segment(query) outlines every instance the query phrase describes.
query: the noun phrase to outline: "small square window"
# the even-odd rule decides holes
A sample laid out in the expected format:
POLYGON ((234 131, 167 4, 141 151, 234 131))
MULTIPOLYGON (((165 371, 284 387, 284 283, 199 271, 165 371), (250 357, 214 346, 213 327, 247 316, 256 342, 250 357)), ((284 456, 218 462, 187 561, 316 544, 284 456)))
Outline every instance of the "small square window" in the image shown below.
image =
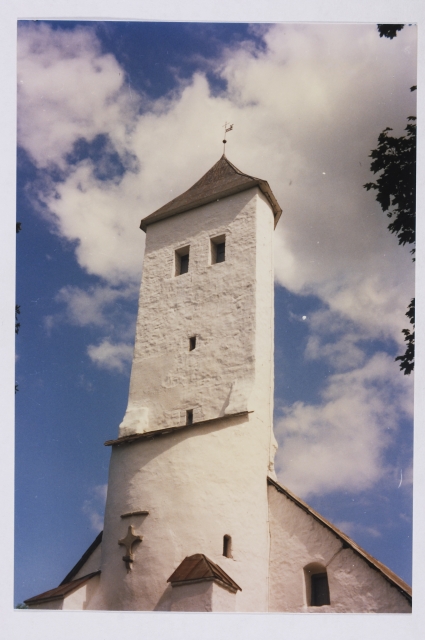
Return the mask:
POLYGON ((196 347, 196 336, 194 336, 189 338, 189 351, 191 351, 195 349, 196 347))
POLYGON ((191 409, 186 411, 186 425, 192 425, 193 423, 193 409, 191 409))
POLYGON ((191 247, 187 246, 180 249, 176 250, 175 255, 175 274, 176 276, 188 273, 189 269, 189 251, 191 247))
POLYGON ((225 261, 225 235, 222 235, 211 239, 211 264, 215 264, 220 263, 225 261))

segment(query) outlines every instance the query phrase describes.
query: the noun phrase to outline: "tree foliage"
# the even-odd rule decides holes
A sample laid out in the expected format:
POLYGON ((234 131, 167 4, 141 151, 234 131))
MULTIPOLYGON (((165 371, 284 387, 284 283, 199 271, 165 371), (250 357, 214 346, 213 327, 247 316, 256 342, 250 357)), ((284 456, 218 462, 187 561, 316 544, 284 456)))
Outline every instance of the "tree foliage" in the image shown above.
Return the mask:
MULTIPOLYGON (((20 322, 18 322, 18 316, 20 313, 20 305, 15 305, 15 334, 19 334, 20 322)), ((21 222, 16 222, 16 233, 20 233, 22 226, 21 222)), ((15 384, 15 395, 19 389, 17 384, 15 384)))
POLYGON ((413 371, 414 367, 414 362, 415 324, 415 298, 413 298, 410 303, 406 315, 409 318, 410 322, 413 326, 413 330, 407 329, 403 329, 402 332, 405 336, 406 350, 404 354, 396 357, 395 360, 400 362, 400 369, 407 375, 413 371))
MULTIPOLYGON (((391 232, 396 234, 401 245, 415 244, 415 220, 416 208, 415 203, 416 181, 416 126, 414 117, 409 117, 410 123, 406 126, 407 135, 397 139, 388 135, 389 127, 382 132, 378 140, 378 148, 371 153, 372 161, 371 168, 374 173, 383 171, 376 183, 369 183, 365 185, 366 190, 374 189, 378 190, 377 199, 383 210, 390 217, 395 217, 388 227, 391 232)), ((408 307, 406 315, 413 326, 413 331, 407 329, 401 330, 405 337, 406 349, 404 354, 394 359, 400 362, 400 369, 406 374, 410 374, 414 368, 415 318, 415 298, 413 298, 408 307)), ((392 39, 404 28, 404 24, 377 24, 379 36, 392 39)), ((416 90, 416 86, 412 86, 411 91, 416 90)), ((414 246, 410 253, 415 254, 414 246)))
MULTIPOLYGON (((381 172, 375 183, 370 182, 363 186, 368 190, 372 189, 377 190, 376 199, 392 221, 388 226, 389 231, 396 235, 401 245, 415 244, 416 178, 416 118, 411 116, 405 129, 406 135, 399 137, 388 135, 392 129, 388 127, 379 135, 377 148, 371 152, 371 169, 374 174, 381 172)), ((416 249, 412 248, 410 253, 414 254, 416 249)))
MULTIPOLYGON (((388 226, 389 231, 397 236, 400 245, 415 244, 416 196, 416 117, 410 116, 405 131, 405 136, 395 137, 388 134, 392 129, 388 127, 379 135, 377 148, 373 150, 370 155, 372 159, 371 166, 372 172, 379 175, 375 183, 370 182, 363 186, 368 190, 372 189, 377 191, 376 199, 392 221, 388 226)), ((415 299, 411 299, 406 315, 413 326, 413 330, 409 329, 402 330, 406 344, 406 350, 404 354, 396 357, 395 361, 400 361, 400 369, 407 375, 414 370, 415 318, 415 299)), ((401 25, 377 25, 398 27, 401 25)), ((411 250, 411 254, 415 254, 415 246, 411 250)), ((415 85, 410 91, 417 90, 415 85)), ((386 37, 394 37, 387 34, 386 37)))
POLYGON ((402 30, 405 24, 378 24, 377 27, 381 38, 382 37, 386 37, 392 39, 397 36, 398 31, 402 30))
POLYGON ((20 313, 20 305, 15 305, 15 334, 18 334, 19 332, 20 324, 18 321, 18 316, 20 313))

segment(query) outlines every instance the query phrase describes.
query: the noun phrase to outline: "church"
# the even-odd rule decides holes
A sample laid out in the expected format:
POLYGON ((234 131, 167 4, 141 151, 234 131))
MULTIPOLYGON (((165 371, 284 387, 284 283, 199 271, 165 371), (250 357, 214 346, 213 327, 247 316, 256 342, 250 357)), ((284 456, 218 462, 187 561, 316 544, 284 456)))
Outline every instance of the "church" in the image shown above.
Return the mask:
POLYGON ((142 220, 140 227, 147 234, 128 405, 116 438, 105 442, 111 451, 104 529, 59 586, 25 601, 30 609, 207 612, 292 612, 411 613, 411 589, 405 582, 277 481, 273 465, 277 444, 273 431, 274 349, 274 296, 273 233, 282 212, 267 182, 241 172, 224 156, 187 191, 142 220))

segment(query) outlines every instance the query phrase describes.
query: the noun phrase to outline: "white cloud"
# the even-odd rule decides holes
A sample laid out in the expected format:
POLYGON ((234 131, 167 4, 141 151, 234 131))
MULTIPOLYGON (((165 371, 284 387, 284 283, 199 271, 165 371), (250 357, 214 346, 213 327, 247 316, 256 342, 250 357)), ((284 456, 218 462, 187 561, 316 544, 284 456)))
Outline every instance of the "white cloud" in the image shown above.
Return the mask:
POLYGON ((144 239, 138 228, 139 220, 189 187, 217 160, 221 151, 221 126, 227 120, 236 124, 228 145, 229 157, 242 171, 268 179, 284 211, 276 235, 276 280, 293 292, 317 294, 332 310, 356 322, 361 329, 378 336, 390 336, 400 341, 406 306, 413 293, 412 268, 407 248, 400 248, 386 228, 388 220, 363 184, 370 180, 368 155, 383 127, 392 126, 401 133, 407 116, 415 111, 415 95, 408 90, 415 81, 415 27, 405 28, 393 42, 379 37, 374 25, 280 25, 264 29, 265 51, 258 50, 251 41, 223 52, 222 59, 208 62, 227 82, 227 91, 213 96, 205 76, 200 72, 167 97, 151 102, 126 90, 123 70, 112 55, 104 55, 91 28, 61 31, 39 24, 20 29, 19 80, 19 141, 40 168, 56 164, 66 171, 65 180, 40 193, 57 233, 76 244, 76 260, 88 273, 99 276, 114 284, 139 280, 144 239), (70 168, 65 157, 81 137, 91 140, 98 134, 107 134, 125 166, 127 158, 138 158, 139 170, 134 163, 121 179, 98 180, 92 163, 86 160, 70 168))
POLYGON ((355 536, 357 534, 365 534, 371 537, 376 538, 381 537, 382 535, 378 528, 366 526, 359 523, 351 522, 347 521, 344 521, 336 523, 336 527, 351 537, 355 536))
POLYGON ((133 354, 133 344, 120 343, 114 344, 107 339, 105 339, 98 345, 89 345, 87 349, 87 353, 94 364, 101 368, 122 373, 126 371, 127 365, 131 362, 133 354))
POLYGON ((141 198, 133 173, 126 173, 120 183, 100 180, 94 176, 92 163, 88 161, 79 163, 70 173, 66 181, 56 184, 54 190, 39 195, 48 209, 48 216, 57 234, 76 244, 75 252, 78 263, 87 273, 101 277, 114 285, 131 282, 138 282, 140 278, 145 236, 138 226, 142 217, 141 198))
POLYGON ((92 529, 99 533, 103 529, 104 511, 106 501, 107 489, 107 484, 96 486, 90 490, 90 498, 84 501, 82 509, 83 513, 88 516, 92 529))
POLYGON ((114 144, 120 149, 124 148, 129 126, 138 104, 135 100, 135 94, 124 90, 124 72, 112 54, 101 54, 100 45, 92 29, 79 27, 72 30, 53 29, 45 24, 20 26, 18 43, 19 143, 28 151, 38 167, 47 167, 56 164, 63 168, 66 164, 65 155, 71 151, 75 141, 81 137, 91 140, 100 132, 108 132, 114 144))
POLYGON ((357 344, 360 339, 364 336, 347 332, 340 340, 334 340, 327 342, 322 341, 320 336, 314 333, 309 336, 305 353, 306 358, 314 360, 325 359, 337 370, 350 370, 363 364, 366 358, 365 352, 357 344))
MULTIPOLYGON (((111 306, 115 306, 118 301, 133 299, 137 294, 138 288, 133 286, 129 286, 125 288, 115 288, 107 286, 92 286, 85 290, 75 286, 66 286, 60 289, 56 297, 57 301, 66 305, 66 319, 73 324, 80 326, 94 325, 101 326, 106 326, 110 323, 111 317, 111 306)), ((51 326, 53 322, 49 317, 48 324, 51 326)))
MULTIPOLYGON (((66 305, 65 319, 81 326, 95 324, 110 336, 87 348, 90 359, 99 367, 122 373, 133 355, 122 329, 114 334, 106 319, 115 300, 126 299, 140 275, 145 235, 138 230, 139 220, 184 191, 215 163, 222 151, 221 134, 224 121, 235 123, 226 149, 230 159, 245 172, 268 180, 284 212, 275 234, 276 281, 295 293, 317 295, 325 308, 308 316, 310 334, 306 356, 325 359, 340 372, 324 381, 323 402, 315 406, 297 403, 286 409, 275 430, 281 445, 277 455, 277 466, 285 484, 303 495, 340 490, 358 491, 370 487, 389 472, 383 455, 392 442, 399 417, 410 412, 412 381, 400 375, 392 359, 380 353, 369 360, 359 344, 360 338, 392 338, 402 343, 401 329, 407 325, 404 314, 413 292, 413 267, 409 253, 387 230, 388 219, 363 184, 371 180, 369 154, 380 132, 389 125, 400 135, 415 106, 416 95, 408 90, 416 81, 416 27, 407 27, 393 40, 379 38, 375 25, 289 25, 261 26, 265 47, 261 51, 251 41, 224 51, 220 59, 208 61, 208 67, 227 81, 227 91, 212 94, 205 73, 197 73, 169 95, 153 102, 126 89, 124 70, 112 55, 104 55, 91 27, 63 31, 36 24, 19 29, 19 142, 39 169, 46 169, 51 178, 37 192, 54 232, 74 244, 79 267, 102 280, 102 285, 85 290, 64 286, 57 299, 66 305), (90 142, 100 135, 108 136, 110 148, 117 151, 125 171, 123 175, 101 180, 91 160, 71 164, 67 155, 82 137, 90 142), (62 179, 54 181, 51 167, 59 167, 62 179)), ((51 327, 58 317, 46 320, 51 327)))
POLYGON ((339 490, 356 492, 368 489, 388 474, 392 475, 392 470, 385 461, 386 450, 393 443, 399 418, 412 415, 411 384, 396 369, 392 360, 387 354, 377 353, 363 367, 330 376, 322 393, 323 402, 315 406, 299 402, 283 409, 283 416, 275 426, 276 435, 280 443, 276 458, 276 466, 283 483, 302 496, 325 493, 339 490))
POLYGON ((18 142, 29 154, 37 167, 43 169, 59 168, 64 174, 59 182, 45 182, 38 192, 38 198, 45 206, 44 214, 48 217, 55 232, 75 244, 76 257, 81 267, 89 273, 103 277, 115 284, 139 279, 144 245, 144 234, 137 229, 143 213, 140 208, 140 193, 132 188, 137 184, 128 180, 137 167, 137 162, 129 150, 130 138, 140 104, 140 97, 126 88, 124 71, 111 54, 101 54, 99 42, 90 27, 64 31, 40 24, 21 27, 19 31, 18 66, 18 142), (69 156, 76 142, 83 139, 90 143, 99 135, 107 136, 107 147, 117 152, 123 166, 127 171, 122 182, 117 178, 106 181, 97 178, 95 168, 89 160, 70 165, 69 156))

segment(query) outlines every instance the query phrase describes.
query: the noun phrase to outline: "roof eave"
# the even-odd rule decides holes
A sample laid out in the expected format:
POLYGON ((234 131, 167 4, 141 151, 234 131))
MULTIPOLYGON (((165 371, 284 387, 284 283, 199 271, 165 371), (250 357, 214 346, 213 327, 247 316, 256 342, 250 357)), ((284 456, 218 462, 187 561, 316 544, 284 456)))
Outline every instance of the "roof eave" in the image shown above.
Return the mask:
POLYGON ((232 591, 242 590, 236 582, 218 565, 217 565, 203 554, 195 554, 185 558, 167 580, 172 586, 182 586, 186 584, 192 584, 196 583, 214 581, 232 591), (199 575, 200 569, 203 575, 199 575))
POLYGON ((273 211, 275 229, 281 215, 282 211, 267 182, 259 179, 251 179, 245 183, 237 185, 203 197, 195 199, 189 204, 178 205, 167 210, 162 213, 160 209, 141 220, 140 227, 146 234, 148 226, 157 222, 179 214, 219 200, 226 197, 258 187, 267 198, 273 211))
POLYGON ((274 228, 276 228, 282 213, 282 210, 275 197, 267 181, 259 180, 258 185, 262 192, 268 200, 273 211, 274 219, 274 228))
POLYGON ((215 576, 210 576, 197 579, 191 579, 179 581, 174 581, 170 583, 173 588, 193 584, 197 584, 207 582, 214 582, 230 591, 230 592, 235 593, 239 590, 243 591, 242 589, 222 580, 215 576))
POLYGON ((109 440, 104 443, 104 446, 118 445, 126 444, 143 439, 151 439, 160 436, 167 435, 171 433, 175 433, 184 429, 192 428, 235 418, 245 417, 254 411, 244 411, 242 412, 238 412, 200 421, 196 421, 189 424, 184 424, 172 427, 167 427, 165 428, 122 436, 114 440, 109 440))
POLYGON ((101 571, 98 570, 69 583, 62 584, 55 588, 31 598, 24 600, 24 604, 30 605, 41 604, 56 601, 63 600, 86 583, 95 576, 100 575, 101 571))

